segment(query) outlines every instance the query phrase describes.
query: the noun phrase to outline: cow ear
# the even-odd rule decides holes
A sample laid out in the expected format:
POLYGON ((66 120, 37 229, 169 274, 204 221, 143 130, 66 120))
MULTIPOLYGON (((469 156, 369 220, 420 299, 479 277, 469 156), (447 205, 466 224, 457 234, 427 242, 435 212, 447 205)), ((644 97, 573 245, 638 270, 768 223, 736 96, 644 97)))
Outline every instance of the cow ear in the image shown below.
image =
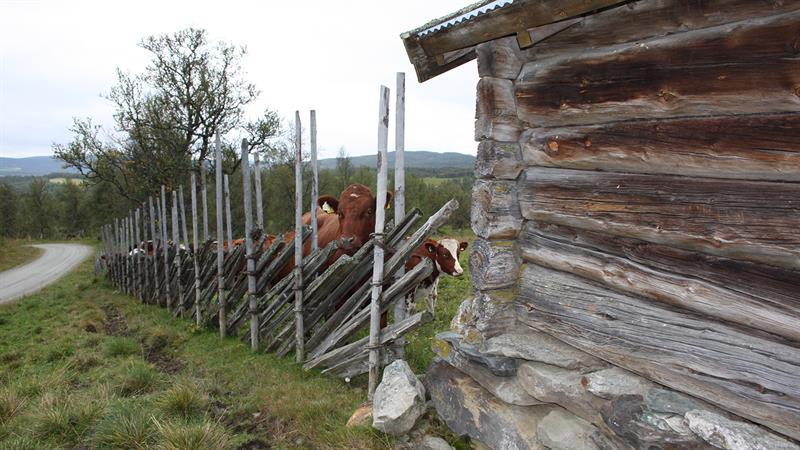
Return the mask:
POLYGON ((386 194, 386 202, 385 207, 386 209, 390 209, 391 207, 391 202, 393 198, 393 193, 390 191, 389 190, 386 194))
POLYGON ((427 242, 424 244, 427 251, 431 254, 436 254, 437 250, 437 246, 432 243, 428 242, 427 242))
POLYGON ((461 241, 459 245, 459 251, 464 251, 468 246, 468 242, 464 241, 461 241))
POLYGON ((319 197, 317 202, 318 206, 322 209, 327 213, 332 214, 337 212, 339 203, 338 199, 335 198, 329 195, 324 195, 319 197))

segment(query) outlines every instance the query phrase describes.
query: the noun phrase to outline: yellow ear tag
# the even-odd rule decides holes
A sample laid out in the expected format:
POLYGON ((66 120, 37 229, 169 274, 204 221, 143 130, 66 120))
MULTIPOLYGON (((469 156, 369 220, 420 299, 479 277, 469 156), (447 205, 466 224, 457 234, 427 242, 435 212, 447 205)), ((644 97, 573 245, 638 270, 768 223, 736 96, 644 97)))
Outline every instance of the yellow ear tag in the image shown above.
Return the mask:
POLYGON ((333 214, 334 212, 333 208, 327 203, 329 202, 324 202, 322 209, 325 213, 329 214, 333 214))

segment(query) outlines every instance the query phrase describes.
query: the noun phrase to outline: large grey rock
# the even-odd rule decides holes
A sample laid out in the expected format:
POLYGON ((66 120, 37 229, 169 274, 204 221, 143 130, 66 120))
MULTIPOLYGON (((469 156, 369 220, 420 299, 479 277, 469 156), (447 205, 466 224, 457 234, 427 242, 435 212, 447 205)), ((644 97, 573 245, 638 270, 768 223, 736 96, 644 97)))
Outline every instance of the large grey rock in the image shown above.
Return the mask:
POLYGON ((549 405, 541 405, 525 407, 512 405, 500 401, 465 374, 442 361, 435 361, 428 373, 428 381, 431 388, 431 396, 438 414, 453 432, 481 442, 491 449, 515 450, 536 449, 544 449, 537 437, 537 425, 548 413, 560 407, 549 405))
POLYGON ((721 415, 706 410, 694 410, 686 413, 685 417, 691 430, 712 445, 727 450, 799 450, 800 446, 750 423, 731 420, 721 415))
MULTIPOLYGON (((444 332, 436 335, 433 346, 435 351, 441 346, 441 353, 448 354, 452 351, 458 352, 460 358, 465 358, 488 369, 492 374, 502 377, 508 377, 514 375, 517 369, 517 363, 516 359, 500 356, 487 355, 481 352, 478 346, 466 342, 462 335, 451 332, 444 332), (449 345, 446 350, 445 348, 445 346, 449 345)), ((448 355, 442 358, 448 359, 448 355)))
POLYGON ((539 400, 560 405, 570 412, 595 426, 617 446, 631 446, 635 448, 660 448, 665 445, 677 448, 709 448, 705 442, 688 429, 683 414, 691 409, 703 407, 700 403, 683 394, 663 388, 623 369, 607 369, 585 374, 577 371, 535 362, 528 362, 520 365, 516 374, 525 390, 539 400))
POLYGON ((566 344, 544 333, 534 331, 524 326, 517 330, 487 339, 481 349, 483 353, 490 355, 498 355, 540 362, 568 369, 594 369, 606 367, 609 365, 601 360, 566 344))
POLYGON ((406 362, 402 360, 396 360, 384 369, 383 378, 376 390, 373 400, 373 427, 385 433, 397 436, 405 434, 412 429, 417 419, 424 413, 426 408, 425 389, 422 384, 415 376, 406 362))
POLYGON ((609 445, 597 429, 587 422, 563 410, 557 409, 551 412, 539 422, 537 431, 540 442, 551 450, 597 450, 603 448, 609 448, 609 445), (601 442, 600 446, 596 441, 601 442))
POLYGON ((638 376, 618 367, 612 367, 612 368, 596 371, 585 375, 585 389, 596 396, 606 399, 612 399, 624 395, 644 395, 645 387, 649 382, 638 376))
POLYGON ((436 339, 432 347, 435 353, 446 362, 468 375, 496 397, 503 401, 515 405, 528 406, 544 403, 532 397, 523 387, 515 375, 509 376, 497 376, 487 367, 472 360, 464 355, 455 345, 460 345, 460 341, 448 341, 436 339))
POLYGON ((452 446, 450 446, 448 442, 441 438, 436 436, 425 435, 420 441, 416 448, 419 450, 454 450, 452 446))

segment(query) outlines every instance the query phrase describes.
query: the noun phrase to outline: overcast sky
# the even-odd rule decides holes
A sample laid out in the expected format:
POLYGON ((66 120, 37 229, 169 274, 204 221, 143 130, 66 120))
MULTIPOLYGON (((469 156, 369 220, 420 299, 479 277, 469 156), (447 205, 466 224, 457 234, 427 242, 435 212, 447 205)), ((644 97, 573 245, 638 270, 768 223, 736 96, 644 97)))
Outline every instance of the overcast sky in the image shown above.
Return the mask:
MULTIPOLYGON (((466 5, 470 0, 336 1, 270 1, 254 2, 220 1, 74 1, 0 0, 0 156, 18 157, 50 154, 52 143, 69 143, 72 117, 90 117, 104 126, 113 127, 111 104, 101 97, 116 83, 115 68, 141 73, 147 63, 147 53, 136 45, 144 37, 191 27, 206 28, 210 38, 248 47, 248 53, 243 62, 248 80, 256 84, 262 95, 247 111, 252 118, 268 106, 289 119, 297 109, 306 123, 309 109, 317 109, 320 157, 333 157, 342 145, 352 155, 373 153, 377 139, 376 126, 380 83, 391 87, 394 106, 395 72, 404 71, 407 78, 406 149, 476 153, 473 132, 476 74, 475 61, 419 85, 404 50, 399 34, 466 5)), ((392 150, 394 131, 390 129, 390 146, 392 150)))

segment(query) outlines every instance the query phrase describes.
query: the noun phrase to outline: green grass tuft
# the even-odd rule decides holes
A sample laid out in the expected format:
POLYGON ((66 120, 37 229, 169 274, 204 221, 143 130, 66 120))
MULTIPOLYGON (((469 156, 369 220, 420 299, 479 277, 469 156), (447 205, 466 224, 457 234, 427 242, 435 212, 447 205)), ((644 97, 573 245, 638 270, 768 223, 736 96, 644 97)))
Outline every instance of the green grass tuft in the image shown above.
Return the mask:
POLYGON ((85 399, 62 397, 57 397, 53 395, 45 395, 42 399, 37 413, 32 420, 36 436, 40 439, 47 441, 76 445, 82 441, 86 433, 101 413, 100 408, 94 403, 85 399))
POLYGON ((158 432, 155 426, 153 416, 144 406, 127 404, 120 404, 115 407, 98 423, 93 440, 96 446, 115 449, 144 449, 151 448, 156 442, 158 438, 158 432))
POLYGON ((132 339, 127 337, 113 337, 106 341, 105 350, 106 356, 113 357, 121 357, 139 354, 141 353, 141 349, 139 343, 132 339))
POLYGON ((127 366, 119 387, 120 394, 124 396, 140 395, 151 391, 159 381, 159 373, 146 363, 139 361, 135 361, 127 366))
POLYGON ((198 423, 181 421, 173 422, 161 422, 154 418, 153 420, 160 435, 160 442, 156 448, 163 450, 190 450, 197 449, 222 450, 229 446, 230 437, 223 427, 216 423, 206 420, 198 423))
POLYGON ((197 385, 186 381, 182 381, 175 384, 165 392, 159 401, 159 404, 162 410, 166 415, 182 417, 188 417, 198 415, 204 411, 208 405, 209 401, 208 395, 197 385))
POLYGON ((16 393, 7 389, 0 390, 0 425, 4 425, 10 421, 16 416, 18 415, 25 405, 25 399, 21 397, 16 393))

